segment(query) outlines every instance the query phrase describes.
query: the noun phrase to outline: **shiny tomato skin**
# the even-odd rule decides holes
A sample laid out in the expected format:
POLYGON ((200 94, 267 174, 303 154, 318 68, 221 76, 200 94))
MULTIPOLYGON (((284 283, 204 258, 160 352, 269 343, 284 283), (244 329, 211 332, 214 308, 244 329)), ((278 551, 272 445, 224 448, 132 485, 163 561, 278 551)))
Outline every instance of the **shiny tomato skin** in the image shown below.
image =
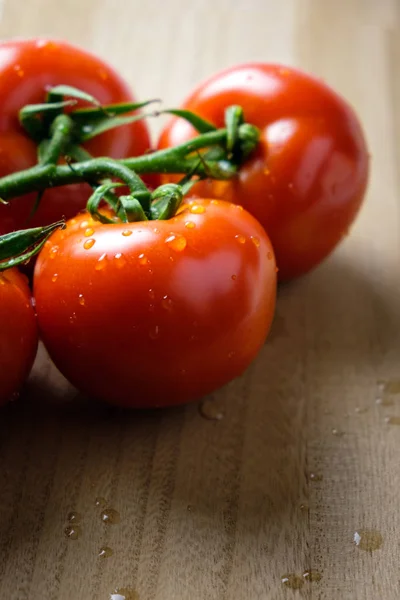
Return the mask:
POLYGON ((15 269, 11 269, 0 273, 0 406, 2 406, 18 392, 29 374, 37 352, 38 334, 35 314, 31 304, 30 291, 24 276, 15 269))
POLYGON ((109 225, 101 225, 84 214, 69 222, 66 231, 56 232, 38 258, 34 276, 34 290, 39 326, 43 340, 55 364, 71 383, 87 395, 124 407, 154 407, 182 404, 200 397, 218 388, 243 372, 257 354, 267 335, 274 312, 276 289, 276 268, 272 246, 261 225, 247 212, 235 205, 219 201, 199 200, 196 204, 188 205, 171 220, 109 225))
MULTIPOLYGON (((86 51, 64 42, 44 39, 17 39, 0 42, 0 177, 37 164, 36 145, 25 133, 18 122, 18 112, 24 105, 44 102, 47 88, 59 84, 65 84, 79 88, 91 94, 104 104, 135 100, 127 85, 110 65, 86 51)), ((44 225, 58 220, 62 217, 71 218, 85 206, 92 189, 86 183, 47 190, 37 211, 32 220, 27 221, 36 198, 36 194, 29 194, 11 201, 9 206, 0 205, 0 234, 27 226, 44 225)), ((150 149, 150 140, 148 130, 143 120, 104 133, 85 144, 86 149, 95 156, 109 156, 113 158, 121 158, 142 154, 150 149)), ((158 179, 153 177, 148 180, 149 184, 157 185, 158 179)))
MULTIPOLYGON (((260 128, 261 136, 259 147, 240 170, 238 177, 229 182, 204 181, 191 191, 194 194, 216 197, 241 204, 262 223, 269 235, 275 250, 280 280, 288 280, 305 273, 320 263, 347 233, 361 206, 368 179, 368 152, 362 129, 352 108, 338 95, 324 83, 298 70, 271 64, 251 63, 233 67, 217 74, 198 86, 183 104, 184 108, 196 112, 219 126, 223 126, 224 109, 229 105, 238 104, 243 107, 246 120, 260 128)), ((195 135, 193 128, 182 119, 172 118, 162 132, 159 141, 159 148, 167 148, 182 143, 195 135)), ((172 176, 164 175, 163 182, 175 180, 172 176)))

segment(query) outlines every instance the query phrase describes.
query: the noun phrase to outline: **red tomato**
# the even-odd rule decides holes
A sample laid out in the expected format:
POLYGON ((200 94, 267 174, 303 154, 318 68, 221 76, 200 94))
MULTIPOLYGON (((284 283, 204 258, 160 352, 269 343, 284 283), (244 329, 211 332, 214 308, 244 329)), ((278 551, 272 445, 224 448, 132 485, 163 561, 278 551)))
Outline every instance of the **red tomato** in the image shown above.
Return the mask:
MULTIPOLYGON (((36 40, 13 40, 0 43, 0 177, 33 166, 37 161, 35 144, 24 132, 18 122, 18 112, 26 104, 44 102, 47 88, 60 84, 67 84, 91 94, 104 104, 135 101, 126 84, 112 68, 94 55, 63 42, 40 39, 36 40)), ((47 190, 42 199, 40 206, 33 219, 26 223, 36 198, 36 194, 31 194, 12 200, 9 206, 0 206, 0 234, 24 227, 48 224, 58 220, 63 216, 70 218, 84 208, 92 189, 86 183, 47 190)), ((149 133, 143 120, 104 133, 86 144, 86 149, 94 155, 120 158, 142 154, 150 148, 149 133)))
POLYGON ((0 406, 4 405, 15 394, 19 391, 30 371, 37 351, 38 337, 35 314, 30 301, 30 291, 25 279, 16 269, 10 269, 0 274, 0 406))
MULTIPOLYGON (((238 104, 243 107, 246 121, 260 127, 261 139, 258 149, 242 167, 237 178, 228 182, 205 181, 193 189, 193 194, 221 198, 242 205, 260 221, 267 231, 274 247, 281 280, 287 280, 307 272, 323 260, 346 234, 360 207, 366 189, 368 170, 368 154, 363 134, 355 113, 346 102, 322 82, 294 69, 268 64, 248 64, 234 67, 217 74, 200 85, 184 103, 183 107, 195 112, 219 126, 223 126, 224 109, 229 105, 238 104)), ((193 128, 181 119, 173 118, 164 129, 159 140, 159 149, 181 144, 195 135, 193 128)), ((174 177, 164 175, 163 181, 175 181, 174 177)))
POLYGON ((79 389, 89 395, 117 405, 129 407, 149 407, 181 404, 200 397, 223 385, 244 371, 264 343, 273 316, 276 290, 276 269, 272 246, 261 225, 241 207, 214 200, 199 200, 196 204, 186 205, 172 220, 103 225, 84 214, 68 222, 66 231, 56 232, 39 256, 34 273, 34 289, 40 332, 51 357, 63 374, 79 389))

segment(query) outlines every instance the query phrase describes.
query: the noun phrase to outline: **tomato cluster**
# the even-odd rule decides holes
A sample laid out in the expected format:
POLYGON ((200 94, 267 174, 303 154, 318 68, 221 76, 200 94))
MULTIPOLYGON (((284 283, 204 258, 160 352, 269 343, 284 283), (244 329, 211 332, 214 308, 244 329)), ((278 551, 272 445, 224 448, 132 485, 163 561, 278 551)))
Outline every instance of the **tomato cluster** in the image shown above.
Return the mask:
MULTIPOLYGON (((40 242, 33 280, 36 317, 29 296, 29 288, 16 269, 6 269, 0 277, 0 405, 19 391, 32 366, 39 334, 56 366, 81 392, 123 407, 169 406, 197 399, 240 375, 255 358, 267 336, 274 314, 277 281, 297 277, 318 265, 346 234, 362 203, 368 176, 368 154, 361 126, 349 105, 325 84, 297 70, 270 64, 240 65, 219 73, 196 88, 160 134, 157 152, 151 152, 150 136, 144 120, 129 119, 83 143, 80 151, 89 162, 70 162, 67 156, 78 140, 71 138, 66 151, 48 164, 49 152, 32 137, 17 119, 22 106, 44 103, 48 89, 71 85, 105 105, 134 102, 133 95, 115 71, 96 57, 65 43, 43 40, 17 40, 0 44, 1 73, 0 88, 0 191, 13 188, 15 199, 0 207, 0 260, 3 244, 14 243, 13 231, 65 219, 67 224, 40 242), (109 208, 83 210, 94 188, 102 183, 109 208), (129 175, 130 157, 139 157, 131 162, 154 193, 129 175), (119 176, 128 187, 117 196, 115 184, 103 182, 119 176), (95 156, 124 159, 125 163, 91 162, 95 156), (227 117, 227 108, 240 106, 245 117, 227 117), (259 137, 254 149, 246 145, 256 130, 259 137), (189 150, 189 155, 173 153, 182 146, 189 150), (203 144, 191 145, 201 131, 203 144), (103 175, 108 163, 112 166, 109 179, 103 175), (18 173, 19 180, 4 177, 18 173), (172 164, 172 154, 180 160, 172 164)), ((83 94, 75 104, 82 110, 78 116, 65 101, 62 110, 73 119, 92 112, 83 94)), ((43 130, 50 111, 35 124, 43 130)))

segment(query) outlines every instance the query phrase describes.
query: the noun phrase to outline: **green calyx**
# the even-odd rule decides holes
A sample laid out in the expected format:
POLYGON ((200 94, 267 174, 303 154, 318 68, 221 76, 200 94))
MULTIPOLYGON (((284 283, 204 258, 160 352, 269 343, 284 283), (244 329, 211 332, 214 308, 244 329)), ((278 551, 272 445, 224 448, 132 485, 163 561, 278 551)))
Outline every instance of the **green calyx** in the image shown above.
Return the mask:
POLYGON ((66 226, 64 221, 60 221, 45 227, 33 228, 14 232, 0 236, 0 272, 5 270, 25 263, 38 253, 55 230, 66 226))

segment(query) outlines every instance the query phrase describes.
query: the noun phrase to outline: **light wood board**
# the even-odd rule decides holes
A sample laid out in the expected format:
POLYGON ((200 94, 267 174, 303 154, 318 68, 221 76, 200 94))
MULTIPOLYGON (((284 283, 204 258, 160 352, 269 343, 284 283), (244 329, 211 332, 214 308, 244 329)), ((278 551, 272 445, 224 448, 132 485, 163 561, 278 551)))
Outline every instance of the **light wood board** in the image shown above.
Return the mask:
POLYGON ((9 407, 0 417, 0 598, 6 600, 108 600, 117 587, 128 600, 254 600, 309 599, 346 600, 399 600, 400 592, 399 557, 400 427, 386 422, 386 417, 400 417, 400 394, 386 393, 386 406, 375 402, 382 395, 376 381, 397 382, 400 378, 400 226, 399 201, 400 93, 400 5, 394 0, 267 0, 159 1, 85 0, 0 0, 0 36, 44 36, 64 38, 98 53, 119 69, 141 98, 162 97, 166 105, 176 105, 198 81, 223 67, 252 59, 283 62, 307 69, 334 86, 355 106, 365 127, 372 156, 372 174, 366 203, 350 235, 332 257, 312 274, 280 289, 277 316, 270 339, 246 375, 214 396, 225 418, 215 422, 201 417, 195 405, 154 414, 126 414, 98 407, 79 397, 50 364, 41 349, 25 400, 9 407), (364 551, 354 543, 354 533, 370 529, 382 535, 381 549, 364 551), (301 575, 311 568, 322 577, 295 590, 282 584, 284 574, 301 575), (69 511, 80 513, 81 536, 75 541, 64 536, 69 511), (102 504, 100 498, 120 514, 120 523, 106 526, 101 519, 102 504), (112 557, 97 556, 104 545, 112 549, 112 557))

